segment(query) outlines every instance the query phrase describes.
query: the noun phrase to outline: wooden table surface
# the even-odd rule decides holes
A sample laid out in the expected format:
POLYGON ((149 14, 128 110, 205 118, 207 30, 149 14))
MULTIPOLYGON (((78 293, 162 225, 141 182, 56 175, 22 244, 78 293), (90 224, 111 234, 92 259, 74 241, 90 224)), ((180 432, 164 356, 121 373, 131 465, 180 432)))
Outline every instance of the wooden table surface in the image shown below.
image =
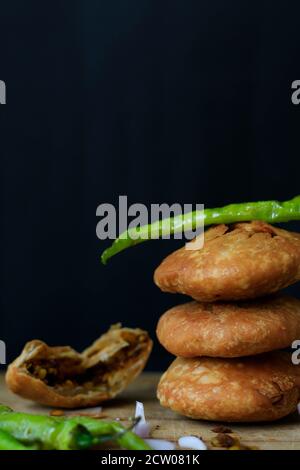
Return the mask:
MULTIPOLYGON (((159 378, 159 374, 153 373, 143 373, 128 389, 115 399, 103 405, 103 412, 107 418, 118 418, 125 423, 134 413, 136 400, 144 402, 146 417, 152 427, 151 437, 165 439, 176 442, 181 435, 195 435, 201 437, 210 448, 210 441, 216 435, 211 431, 216 423, 190 420, 161 407, 156 398, 156 388, 159 378)), ((239 436, 242 444, 258 447, 260 449, 269 449, 273 450, 282 449, 300 450, 300 416, 296 413, 276 423, 266 424, 251 424, 245 425, 230 424, 229 426, 234 433, 239 436)), ((34 413, 49 414, 50 409, 22 399, 8 391, 5 385, 3 373, 0 377, 0 402, 10 406, 17 411, 23 411, 34 413)))

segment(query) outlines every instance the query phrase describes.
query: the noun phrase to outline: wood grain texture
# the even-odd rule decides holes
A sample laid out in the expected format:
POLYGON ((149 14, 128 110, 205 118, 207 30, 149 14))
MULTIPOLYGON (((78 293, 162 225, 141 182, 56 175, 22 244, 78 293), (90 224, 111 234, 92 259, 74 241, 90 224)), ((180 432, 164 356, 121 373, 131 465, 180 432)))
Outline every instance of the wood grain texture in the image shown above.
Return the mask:
MULTIPOLYGON (((143 401, 145 408, 146 416, 151 425, 152 430, 151 437, 165 439, 176 442, 181 435, 193 435, 201 437, 210 448, 210 440, 217 435, 211 431, 216 423, 191 420, 180 416, 169 410, 162 408, 156 398, 156 388, 160 375, 156 373, 144 373, 117 398, 103 405, 103 412, 106 418, 118 418, 125 424, 134 413, 136 400, 143 401)), ((230 429, 240 438, 242 444, 258 447, 263 450, 277 450, 281 449, 300 450, 300 416, 296 413, 276 423, 243 425, 229 424, 230 429)), ((0 402, 10 406, 16 410, 31 413, 49 414, 51 409, 30 402, 16 396, 6 389, 3 373, 0 377, 0 402)))

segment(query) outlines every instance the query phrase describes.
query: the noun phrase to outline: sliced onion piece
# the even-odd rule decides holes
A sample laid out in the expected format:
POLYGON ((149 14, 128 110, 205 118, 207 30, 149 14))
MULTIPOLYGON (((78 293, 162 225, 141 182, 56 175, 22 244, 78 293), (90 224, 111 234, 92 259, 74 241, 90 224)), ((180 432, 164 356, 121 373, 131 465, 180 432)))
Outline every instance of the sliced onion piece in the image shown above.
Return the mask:
POLYGON ((140 421, 134 426, 133 431, 136 434, 140 437, 144 439, 148 437, 149 437, 150 431, 150 426, 148 422, 147 422, 145 418, 144 407, 143 403, 136 401, 135 418, 140 418, 140 421))
POLYGON ((205 443, 199 438, 195 436, 183 436, 179 438, 178 443, 181 448, 184 448, 194 450, 207 450, 207 447, 205 443))
POLYGON ((142 402, 136 401, 135 418, 141 418, 141 421, 145 422, 146 421, 145 416, 144 410, 144 406, 142 402))
POLYGON ((145 440, 153 450, 173 450, 176 448, 175 444, 169 441, 160 439, 145 439, 145 440))

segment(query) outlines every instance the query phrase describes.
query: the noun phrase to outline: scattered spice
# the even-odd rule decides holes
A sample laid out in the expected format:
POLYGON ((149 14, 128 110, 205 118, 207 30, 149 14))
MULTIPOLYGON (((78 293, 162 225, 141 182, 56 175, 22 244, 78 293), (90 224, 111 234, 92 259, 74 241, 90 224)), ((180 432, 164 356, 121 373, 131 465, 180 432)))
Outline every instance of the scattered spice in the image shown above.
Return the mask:
POLYGON ((238 441, 237 444, 236 444, 228 449, 228 450, 232 451, 233 450, 259 450, 259 448, 255 446, 250 447, 242 444, 238 441))
POLYGON ((235 443, 236 443, 234 438, 228 434, 222 433, 218 433, 211 441, 212 446, 214 447, 218 447, 229 448, 235 445, 235 443))
MULTIPOLYGON (((213 447, 217 447, 222 448, 228 450, 259 450, 259 448, 254 446, 250 447, 245 445, 241 443, 239 438, 236 436, 232 436, 228 434, 223 432, 224 433, 219 433, 211 440, 211 444, 213 447)), ((230 432, 232 432, 231 429, 230 432)))
POLYGON ((100 419, 109 418, 109 416, 101 412, 101 413, 96 414, 92 414, 87 412, 88 413, 75 413, 70 416, 72 416, 89 417, 95 419, 100 419))
POLYGON ((219 425, 215 427, 212 430, 212 432, 219 434, 219 433, 224 434, 222 433, 227 434, 229 433, 229 434, 233 432, 231 429, 223 425, 219 425))
POLYGON ((53 410, 50 412, 50 416, 58 417, 60 416, 64 416, 65 414, 63 410, 55 409, 57 410, 53 410))
POLYGON ((108 415, 103 413, 103 408, 99 406, 98 407, 88 408, 82 408, 70 411, 66 411, 65 414, 69 416, 76 416, 89 417, 97 419, 100 419, 108 417, 108 415))

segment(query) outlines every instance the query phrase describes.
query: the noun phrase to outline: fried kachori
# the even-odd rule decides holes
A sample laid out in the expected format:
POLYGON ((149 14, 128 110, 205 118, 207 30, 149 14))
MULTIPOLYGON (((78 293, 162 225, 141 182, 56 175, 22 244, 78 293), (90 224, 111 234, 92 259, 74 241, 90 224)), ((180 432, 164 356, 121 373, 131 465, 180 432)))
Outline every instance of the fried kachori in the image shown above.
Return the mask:
POLYGON ((213 358, 177 358, 163 375, 158 386, 158 395, 161 405, 190 418, 207 420, 231 422, 248 422, 271 421, 279 419, 295 411, 300 397, 300 366, 292 365, 290 354, 283 352, 273 352, 253 357, 229 359, 213 358))
POLYGON ((113 326, 87 349, 80 353, 68 346, 56 347, 51 347, 39 340, 34 340, 27 343, 21 354, 8 368, 6 375, 6 383, 13 392, 23 397, 45 405, 63 408, 78 408, 97 405, 116 396, 143 370, 152 349, 152 342, 147 332, 140 329, 123 328, 118 324, 113 326))
POLYGON ((216 357, 236 357, 254 355, 278 349, 289 347, 294 340, 300 338, 300 301, 292 297, 278 294, 263 299, 230 303, 221 302, 217 303, 203 303, 192 301, 172 308, 162 315, 157 325, 157 336, 160 342, 168 351, 176 356, 189 357, 205 356, 216 357))
POLYGON ((204 235, 204 245, 202 249, 188 250, 184 247, 169 255, 156 270, 154 276, 154 281, 161 290, 166 292, 186 294, 199 301, 210 302, 225 300, 238 300, 256 298, 273 293, 294 283, 300 279, 300 234, 287 231, 260 221, 227 225, 218 225, 207 230, 204 235))

